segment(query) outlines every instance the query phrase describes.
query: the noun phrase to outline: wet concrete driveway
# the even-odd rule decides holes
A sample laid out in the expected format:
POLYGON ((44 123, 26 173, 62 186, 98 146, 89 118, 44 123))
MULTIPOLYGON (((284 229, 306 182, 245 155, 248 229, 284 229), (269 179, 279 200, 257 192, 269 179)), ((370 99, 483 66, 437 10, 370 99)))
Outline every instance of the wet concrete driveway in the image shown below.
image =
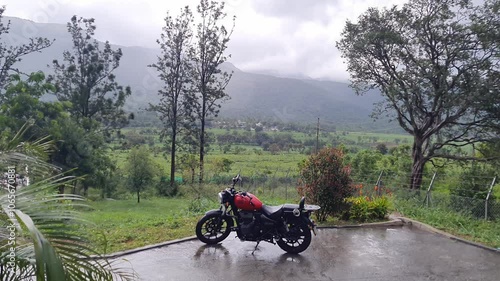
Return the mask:
POLYGON ((255 243, 249 242, 240 242, 233 233, 222 244, 215 246, 206 246, 197 240, 190 241, 125 256, 130 262, 142 280, 203 281, 219 280, 276 281, 351 280, 376 280, 380 281, 411 280, 445 280, 462 281, 477 280, 500 281, 500 254, 471 246, 414 228, 404 226, 393 228, 320 229, 307 250, 299 255, 287 255, 278 246, 267 243, 261 243, 257 251, 252 255, 255 243))

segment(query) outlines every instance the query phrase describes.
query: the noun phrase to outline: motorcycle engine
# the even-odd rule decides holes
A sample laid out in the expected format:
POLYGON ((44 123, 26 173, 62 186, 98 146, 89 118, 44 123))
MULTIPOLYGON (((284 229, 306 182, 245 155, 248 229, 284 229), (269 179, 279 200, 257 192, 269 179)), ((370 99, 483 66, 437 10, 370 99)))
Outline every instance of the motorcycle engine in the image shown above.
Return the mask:
POLYGON ((260 223, 256 219, 254 215, 254 212, 249 212, 241 211, 240 213, 240 217, 239 222, 241 233, 244 237, 240 237, 248 240, 257 238, 260 234, 260 223))

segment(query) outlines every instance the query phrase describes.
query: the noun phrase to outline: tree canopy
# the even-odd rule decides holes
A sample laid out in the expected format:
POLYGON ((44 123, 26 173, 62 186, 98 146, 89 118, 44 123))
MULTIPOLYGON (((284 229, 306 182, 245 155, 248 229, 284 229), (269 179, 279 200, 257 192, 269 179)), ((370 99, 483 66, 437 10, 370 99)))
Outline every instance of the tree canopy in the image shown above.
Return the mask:
MULTIPOLYGON (((19 70, 15 68, 15 63, 21 60, 25 56, 32 53, 40 51, 51 46, 53 42, 47 38, 37 37, 29 38, 29 43, 25 44, 15 45, 7 44, 5 38, 8 34, 10 29, 10 21, 4 24, 3 18, 3 14, 5 11, 5 7, 0 6, 0 89, 3 89, 8 82, 11 74, 15 72, 19 73, 19 70)), ((0 104, 3 98, 0 94, 0 104)))
POLYGON ((372 89, 378 89, 385 96, 385 101, 379 105, 375 114, 387 114, 395 119, 403 129, 414 137, 411 188, 419 188, 421 183, 423 168, 426 163, 437 157, 464 159, 471 158, 455 155, 445 148, 460 147, 492 140, 495 136, 491 130, 500 126, 500 119, 491 119, 492 114, 499 106, 500 65, 499 60, 500 47, 498 1, 486 0, 483 6, 474 6, 470 0, 412 0, 400 7, 396 6, 382 9, 371 8, 361 15, 357 22, 347 21, 337 46, 346 62, 351 78, 352 86, 358 94, 363 94, 372 89))
POLYGON ((115 80, 114 70, 118 68, 122 53, 121 49, 113 50, 109 42, 105 42, 103 46, 93 37, 96 27, 93 19, 79 18, 73 16, 67 26, 73 42, 73 50, 66 50, 63 54, 64 65, 57 60, 52 61, 55 74, 51 77, 57 89, 56 94, 59 101, 70 101, 73 105, 70 111, 72 116, 89 131, 91 120, 99 121, 106 128, 114 128, 123 126, 128 120, 123 108, 126 98, 132 93, 130 88, 119 85, 115 80))

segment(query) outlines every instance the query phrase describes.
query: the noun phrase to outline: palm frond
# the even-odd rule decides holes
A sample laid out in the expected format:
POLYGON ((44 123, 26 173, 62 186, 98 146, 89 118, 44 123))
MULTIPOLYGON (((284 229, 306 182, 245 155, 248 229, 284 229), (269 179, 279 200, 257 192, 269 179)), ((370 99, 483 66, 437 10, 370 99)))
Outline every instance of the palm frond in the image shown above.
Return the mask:
POLYGON ((28 130, 31 125, 30 123, 26 123, 12 139, 7 141, 0 141, 0 166, 12 166, 16 167, 25 166, 29 167, 30 175, 42 178, 47 175, 60 170, 58 167, 48 164, 46 161, 50 152, 54 150, 54 143, 48 136, 40 138, 32 142, 23 142, 22 139, 23 134, 28 130))
MULTIPOLYGON (((88 238, 82 230, 83 225, 90 223, 80 217, 79 209, 91 208, 84 203, 84 198, 80 196, 71 194, 55 194, 59 186, 70 184, 74 178, 60 175, 46 179, 24 188, 20 189, 16 196, 15 217, 19 226, 18 230, 21 234, 25 232, 29 234, 30 244, 34 247, 25 247, 25 260, 30 261, 35 269, 36 280, 114 280, 118 279, 125 280, 133 280, 135 276, 134 272, 113 268, 110 262, 100 256, 91 246, 88 238)), ((0 197, 0 201, 5 213, 10 210, 6 208, 8 201, 6 195, 0 197)))

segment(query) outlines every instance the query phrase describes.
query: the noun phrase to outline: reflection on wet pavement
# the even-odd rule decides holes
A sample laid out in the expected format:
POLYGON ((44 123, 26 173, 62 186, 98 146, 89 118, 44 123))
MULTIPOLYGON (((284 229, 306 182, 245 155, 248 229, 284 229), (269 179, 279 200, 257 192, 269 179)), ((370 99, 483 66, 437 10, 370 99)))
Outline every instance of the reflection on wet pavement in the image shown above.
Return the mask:
POLYGON ((304 281, 321 280, 377 280, 381 281, 404 280, 480 280, 493 281, 500 280, 500 255, 495 253, 458 242, 436 235, 408 227, 396 228, 318 229, 318 236, 314 237, 310 247, 300 255, 285 254, 278 246, 262 242, 252 256, 255 243, 249 242, 240 242, 233 233, 220 245, 208 246, 195 240, 129 255, 124 257, 130 261, 142 280, 208 281, 215 280, 288 281, 299 280, 304 281))

